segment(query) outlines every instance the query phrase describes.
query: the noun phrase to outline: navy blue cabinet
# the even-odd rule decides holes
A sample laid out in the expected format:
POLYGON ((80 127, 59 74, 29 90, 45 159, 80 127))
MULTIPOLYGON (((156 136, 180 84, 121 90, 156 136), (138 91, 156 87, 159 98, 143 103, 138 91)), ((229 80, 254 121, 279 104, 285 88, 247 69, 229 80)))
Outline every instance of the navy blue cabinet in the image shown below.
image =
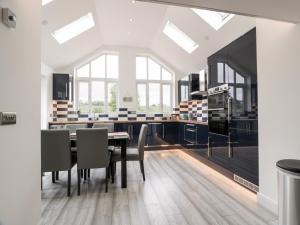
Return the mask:
POLYGON ((163 140, 169 144, 171 145, 174 144, 179 144, 180 140, 179 139, 179 124, 176 122, 166 122, 164 123, 163 124, 163 140))
POLYGON ((161 135, 163 130, 163 124, 158 122, 159 123, 153 122, 155 123, 148 123, 148 129, 146 139, 146 145, 149 146, 157 146, 162 144, 162 142, 160 138, 161 135))
POLYGON ((53 74, 53 100, 72 100, 73 98, 73 84, 72 77, 68 74, 53 74))
POLYGON ((209 138, 209 150, 208 148, 209 159, 215 163, 223 167, 223 168, 230 169, 229 160, 229 149, 228 136, 216 134, 214 133, 210 133, 208 134, 209 138))

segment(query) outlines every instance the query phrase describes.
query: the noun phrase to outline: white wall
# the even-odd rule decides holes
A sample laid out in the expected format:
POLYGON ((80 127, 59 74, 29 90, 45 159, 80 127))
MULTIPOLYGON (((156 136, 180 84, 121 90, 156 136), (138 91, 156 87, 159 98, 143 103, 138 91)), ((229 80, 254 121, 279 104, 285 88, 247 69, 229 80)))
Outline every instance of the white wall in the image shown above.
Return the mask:
MULTIPOLYGON (((161 63, 169 69, 175 73, 175 78, 174 87, 178 86, 177 85, 177 78, 183 75, 175 69, 169 64, 165 61, 159 57, 152 51, 148 49, 132 47, 120 46, 102 46, 101 48, 71 65, 66 68, 56 69, 57 72, 70 73, 74 74, 74 67, 85 63, 98 55, 102 53, 108 52, 119 53, 119 99, 120 107, 126 107, 131 109, 135 109, 137 105, 136 92, 135 64, 135 59, 136 55, 141 55, 143 54, 152 56, 161 63), (123 97, 133 97, 133 102, 123 102, 123 97)), ((174 103, 177 103, 177 92, 176 87, 173 92, 174 98, 174 103)))
POLYGON ((0 7, 8 7, 17 14, 17 29, 8 29, 0 21, 0 111, 12 111, 17 113, 17 124, 8 126, 0 126, 0 224, 6 225, 37 225, 40 215, 40 112, 41 52, 41 0, 0 0, 0 7))
POLYGON ((299 114, 300 110, 299 91, 300 78, 299 74, 300 56, 300 25, 291 24, 262 19, 257 19, 257 46, 258 68, 258 86, 259 144, 259 173, 260 191, 258 195, 259 202, 267 207, 276 211, 277 197, 277 191, 276 162, 281 159, 288 158, 300 159, 299 129, 300 125, 300 119, 299 114))
POLYGON ((52 80, 52 75, 54 72, 54 70, 46 64, 42 63, 41 66, 41 127, 42 129, 46 129, 48 126, 48 119, 50 114, 52 110, 52 93, 53 91, 52 86, 53 78, 52 80))

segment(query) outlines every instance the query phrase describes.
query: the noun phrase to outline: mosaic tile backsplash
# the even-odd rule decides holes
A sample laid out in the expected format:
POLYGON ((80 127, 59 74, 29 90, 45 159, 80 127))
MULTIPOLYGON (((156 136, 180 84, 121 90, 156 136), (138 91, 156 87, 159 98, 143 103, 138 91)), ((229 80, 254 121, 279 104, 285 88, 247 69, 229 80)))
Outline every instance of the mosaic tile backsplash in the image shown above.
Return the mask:
MULTIPOLYGON (((90 119, 92 120, 107 121, 133 121, 156 120, 165 120, 170 119, 172 113, 140 113, 130 109, 126 108, 119 108, 118 112, 110 113, 105 113, 94 116, 92 115, 78 115, 73 106, 73 102, 69 101, 53 101, 53 106, 52 121, 62 122, 75 121, 86 121, 90 119)), ((178 115, 182 118, 190 113, 194 115, 195 120, 203 122, 207 122, 208 113, 207 112, 207 98, 202 100, 196 100, 185 102, 181 102, 177 108, 174 108, 172 114, 178 115)))

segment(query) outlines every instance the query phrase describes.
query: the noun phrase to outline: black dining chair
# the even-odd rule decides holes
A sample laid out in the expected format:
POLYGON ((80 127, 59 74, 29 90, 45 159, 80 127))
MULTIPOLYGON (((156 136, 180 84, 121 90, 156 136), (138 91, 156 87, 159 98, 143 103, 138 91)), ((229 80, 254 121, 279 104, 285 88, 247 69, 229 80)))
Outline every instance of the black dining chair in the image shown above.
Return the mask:
POLYGON ((111 155, 108 149, 108 130, 104 128, 99 129, 77 129, 76 133, 77 135, 77 164, 78 186, 78 195, 80 195, 81 173, 82 170, 87 170, 99 168, 106 168, 106 181, 105 190, 107 193, 108 187, 108 181, 109 171, 110 159, 111 155))
MULTIPOLYGON (((127 148, 126 160, 129 161, 139 161, 140 165, 140 169, 143 177, 144 182, 145 181, 144 162, 144 150, 146 142, 146 138, 148 127, 148 125, 144 124, 141 127, 140 133, 139 135, 138 144, 137 148, 127 148)), ((112 172, 112 182, 114 182, 115 171, 116 166, 116 162, 121 161, 121 149, 116 149, 112 154, 111 160, 112 172)))
MULTIPOLYGON (((52 172, 52 182, 55 182, 56 176, 55 178, 55 173, 59 171, 68 171, 68 196, 70 196, 71 190, 71 171, 72 167, 76 164, 76 158, 71 154, 70 139, 68 130, 42 130, 41 133, 41 174, 48 172, 52 172)), ((41 180, 41 188, 43 187, 41 180)))

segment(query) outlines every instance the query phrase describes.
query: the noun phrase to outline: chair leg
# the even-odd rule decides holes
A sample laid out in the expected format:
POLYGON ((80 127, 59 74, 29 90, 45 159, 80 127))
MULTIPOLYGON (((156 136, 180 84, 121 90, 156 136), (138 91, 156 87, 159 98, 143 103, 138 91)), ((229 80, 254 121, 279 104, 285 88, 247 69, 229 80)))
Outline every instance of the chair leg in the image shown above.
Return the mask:
POLYGON ((59 171, 56 171, 55 176, 57 177, 54 179, 59 180, 59 171))
POLYGON ((80 188, 81 178, 82 170, 77 170, 77 187, 78 185, 77 190, 77 194, 80 195, 80 188))
POLYGON ((115 162, 112 162, 111 169, 112 173, 111 171, 111 178, 112 176, 111 182, 114 183, 115 181, 115 162))
POLYGON ((53 170, 52 175, 52 183, 55 183, 55 172, 53 170))
POLYGON ((105 192, 108 192, 108 178, 109 172, 109 168, 110 167, 106 168, 106 174, 105 187, 105 192))
POLYGON ((143 181, 145 181, 145 175, 144 168, 144 164, 143 160, 140 160, 140 166, 141 172, 143 176, 143 181))
POLYGON ((43 172, 41 175, 41 190, 43 190, 43 172))
POLYGON ((82 179, 83 177, 83 170, 80 170, 80 175, 82 179))
POLYGON ((88 174, 87 175, 89 180, 90 178, 90 169, 88 169, 88 174))
POLYGON ((69 198, 71 194, 71 170, 68 170, 68 188, 67 186, 68 190, 67 191, 68 193, 67 194, 69 198))
POLYGON ((87 169, 82 170, 84 171, 84 181, 88 180, 87 179, 87 169))

